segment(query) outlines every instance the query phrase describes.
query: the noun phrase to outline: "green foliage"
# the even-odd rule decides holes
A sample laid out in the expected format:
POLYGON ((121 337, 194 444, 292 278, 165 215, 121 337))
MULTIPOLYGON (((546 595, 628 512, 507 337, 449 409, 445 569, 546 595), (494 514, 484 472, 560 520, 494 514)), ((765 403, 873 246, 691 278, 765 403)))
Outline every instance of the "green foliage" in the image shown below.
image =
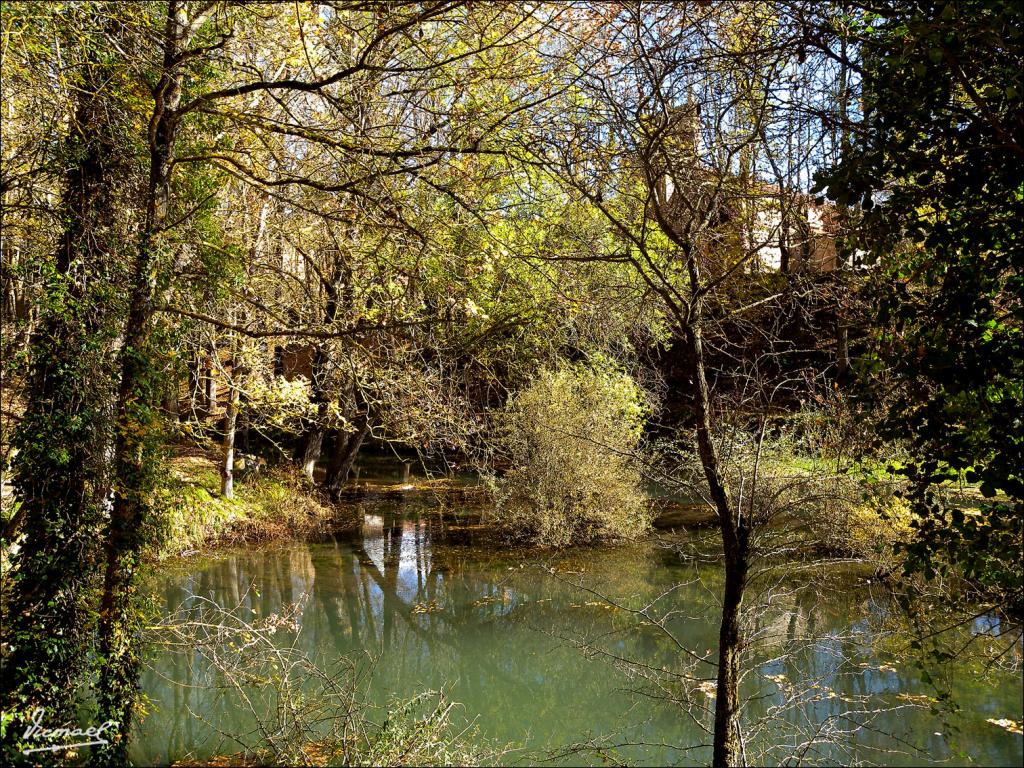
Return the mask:
POLYGON ((153 537, 153 547, 149 553, 161 558, 216 544, 247 542, 307 534, 336 513, 308 483, 298 469, 289 466, 275 467, 253 478, 244 480, 237 485, 235 499, 226 499, 219 493, 220 479, 215 463, 207 456, 180 456, 170 460, 170 471, 161 480, 154 493, 153 516, 160 535, 153 537))
POLYGON ((604 538, 634 538, 649 529, 651 513, 642 490, 636 458, 648 409, 642 392, 630 376, 599 358, 590 365, 568 365, 541 371, 533 382, 509 402, 499 417, 502 453, 512 466, 498 484, 497 522, 513 536, 539 544, 559 547, 604 538))
POLYGON ((870 390, 884 410, 879 434, 907 441, 912 459, 897 472, 909 479, 918 535, 909 550, 908 567, 931 574, 957 566, 978 583, 993 589, 1021 612, 1024 587, 1019 557, 1024 543, 1024 272, 1019 222, 1024 220, 1024 185, 1020 170, 1024 149, 1024 56, 1024 12, 1018 2, 973 1, 899 5, 866 19, 860 30, 864 62, 864 130, 861 141, 819 182, 840 202, 859 203, 864 212, 856 243, 880 261, 874 280, 879 311, 878 355, 865 366, 870 390), (984 499, 976 510, 946 499, 943 486, 958 481, 979 484, 984 499))
MULTIPOLYGON (((111 182, 111 172, 124 157, 116 108, 119 90, 110 85, 111 73, 96 46, 100 25, 87 13, 72 36, 77 40, 66 53, 76 63, 66 69, 64 85, 73 87, 74 98, 67 104, 71 119, 51 148, 63 176, 54 237, 58 242, 52 261, 41 262, 42 294, 37 304, 41 320, 33 332, 24 414, 10 442, 17 453, 11 463, 22 525, 9 527, 18 544, 6 572, 3 632, 5 685, 1 702, 5 710, 23 713, 43 704, 58 717, 68 717, 74 710, 73 697, 85 663, 95 617, 93 611, 105 500, 109 491, 108 449, 114 433, 110 405, 114 397, 112 346, 120 330, 117 315, 123 304, 115 286, 119 273, 108 256, 118 246, 117 192, 111 182)), ((66 25, 47 12, 36 19, 5 15, 5 29, 40 46, 19 63, 25 65, 49 46, 48 36, 66 25)))

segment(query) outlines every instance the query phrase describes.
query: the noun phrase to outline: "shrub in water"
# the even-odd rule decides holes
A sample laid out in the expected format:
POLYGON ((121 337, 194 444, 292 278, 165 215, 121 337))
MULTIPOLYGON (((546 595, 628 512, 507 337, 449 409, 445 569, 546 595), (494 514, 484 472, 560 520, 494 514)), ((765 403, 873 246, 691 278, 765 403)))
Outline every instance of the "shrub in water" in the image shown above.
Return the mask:
POLYGON ((650 508, 640 486, 640 472, 634 456, 640 445, 647 408, 642 391, 629 375, 602 361, 588 366, 568 364, 541 372, 534 382, 510 401, 499 417, 499 448, 512 467, 496 485, 497 502, 494 514, 499 524, 515 538, 557 547, 604 538, 633 538, 650 528, 650 508))

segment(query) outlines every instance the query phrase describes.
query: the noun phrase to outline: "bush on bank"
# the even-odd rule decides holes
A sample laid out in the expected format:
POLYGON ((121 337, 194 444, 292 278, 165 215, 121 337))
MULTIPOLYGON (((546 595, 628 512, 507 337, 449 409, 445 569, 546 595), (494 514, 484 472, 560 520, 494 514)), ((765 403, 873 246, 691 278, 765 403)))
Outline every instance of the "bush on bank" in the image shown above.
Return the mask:
POLYGON ((648 409, 642 390, 628 374, 603 361, 589 364, 567 364, 541 371, 533 383, 510 400, 497 419, 498 449, 511 468, 495 483, 496 501, 493 518, 510 537, 535 544, 558 547, 601 539, 634 538, 648 530, 653 515, 641 486, 641 477, 636 458, 648 409))

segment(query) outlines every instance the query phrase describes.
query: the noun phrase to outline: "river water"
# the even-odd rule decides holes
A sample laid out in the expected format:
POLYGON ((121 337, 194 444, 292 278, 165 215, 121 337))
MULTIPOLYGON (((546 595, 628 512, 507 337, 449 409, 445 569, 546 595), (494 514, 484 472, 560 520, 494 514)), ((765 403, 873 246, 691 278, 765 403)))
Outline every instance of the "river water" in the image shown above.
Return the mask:
MULTIPOLYGON (((707 763, 713 686, 677 676, 714 677, 700 657, 715 657, 719 577, 716 565, 696 567, 674 551, 688 537, 664 531, 654 540, 627 546, 580 549, 558 555, 507 547, 487 537, 469 514, 438 514, 436 501, 408 496, 353 502, 359 526, 316 542, 261 547, 194 560, 155 576, 150 586, 153 621, 211 601, 253 621, 294 607, 294 623, 274 635, 327 667, 341 659, 376 658, 367 682, 369 698, 382 704, 441 687, 459 705, 455 718, 474 724, 476 740, 517 746, 502 762, 603 763, 598 751, 565 752, 568 744, 600 743, 610 760, 654 765, 707 763), (649 605, 647 617, 632 612, 649 605)), ((751 764, 778 763, 796 750, 805 762, 833 763, 1021 765, 1024 738, 988 720, 1022 720, 1021 674, 982 663, 971 648, 939 674, 934 666, 919 667, 908 651, 898 612, 877 588, 848 576, 812 579, 811 588, 775 590, 770 603, 750 618, 756 641, 746 664, 745 744, 751 764), (943 705, 946 691, 959 709, 943 705)), ((147 713, 136 729, 131 758, 138 764, 154 765, 239 752, 239 745, 224 736, 250 731, 254 721, 238 691, 223 688, 224 677, 202 652, 157 643, 150 655, 142 681, 147 713)), ((1011 647, 1001 662, 1020 656, 1020 646, 1011 647)))

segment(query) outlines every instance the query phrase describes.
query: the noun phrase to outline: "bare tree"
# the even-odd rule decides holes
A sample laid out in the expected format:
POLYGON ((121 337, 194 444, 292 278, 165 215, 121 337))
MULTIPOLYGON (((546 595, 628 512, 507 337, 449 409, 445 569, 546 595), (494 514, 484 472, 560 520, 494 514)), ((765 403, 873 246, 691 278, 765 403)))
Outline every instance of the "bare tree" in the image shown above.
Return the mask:
MULTIPOLYGON (((725 557, 718 656, 715 666, 713 765, 744 764, 740 687, 742 653, 751 640, 742 615, 748 588, 759 576, 754 563, 765 551, 759 539, 791 504, 787 483, 775 484, 765 472, 764 442, 774 419, 786 412, 807 382, 821 376, 805 355, 805 371, 777 364, 780 355, 800 359, 800 350, 772 329, 772 319, 792 308, 802 311, 823 297, 814 279, 782 279, 766 266, 766 253, 777 244, 785 267, 793 237, 800 239, 801 200, 809 180, 808 163, 822 143, 817 134, 796 135, 782 145, 771 138, 802 122, 809 108, 794 89, 801 76, 800 29, 780 8, 754 4, 627 4, 580 10, 580 37, 590 34, 585 43, 563 53, 560 66, 576 78, 577 108, 550 117, 549 134, 538 137, 533 157, 567 188, 600 211, 614 234, 614 244, 591 258, 627 263, 640 277, 664 313, 686 374, 686 428, 701 477, 688 483, 715 512, 725 557)), ((687 462, 674 462, 662 479, 687 478, 687 462)))

